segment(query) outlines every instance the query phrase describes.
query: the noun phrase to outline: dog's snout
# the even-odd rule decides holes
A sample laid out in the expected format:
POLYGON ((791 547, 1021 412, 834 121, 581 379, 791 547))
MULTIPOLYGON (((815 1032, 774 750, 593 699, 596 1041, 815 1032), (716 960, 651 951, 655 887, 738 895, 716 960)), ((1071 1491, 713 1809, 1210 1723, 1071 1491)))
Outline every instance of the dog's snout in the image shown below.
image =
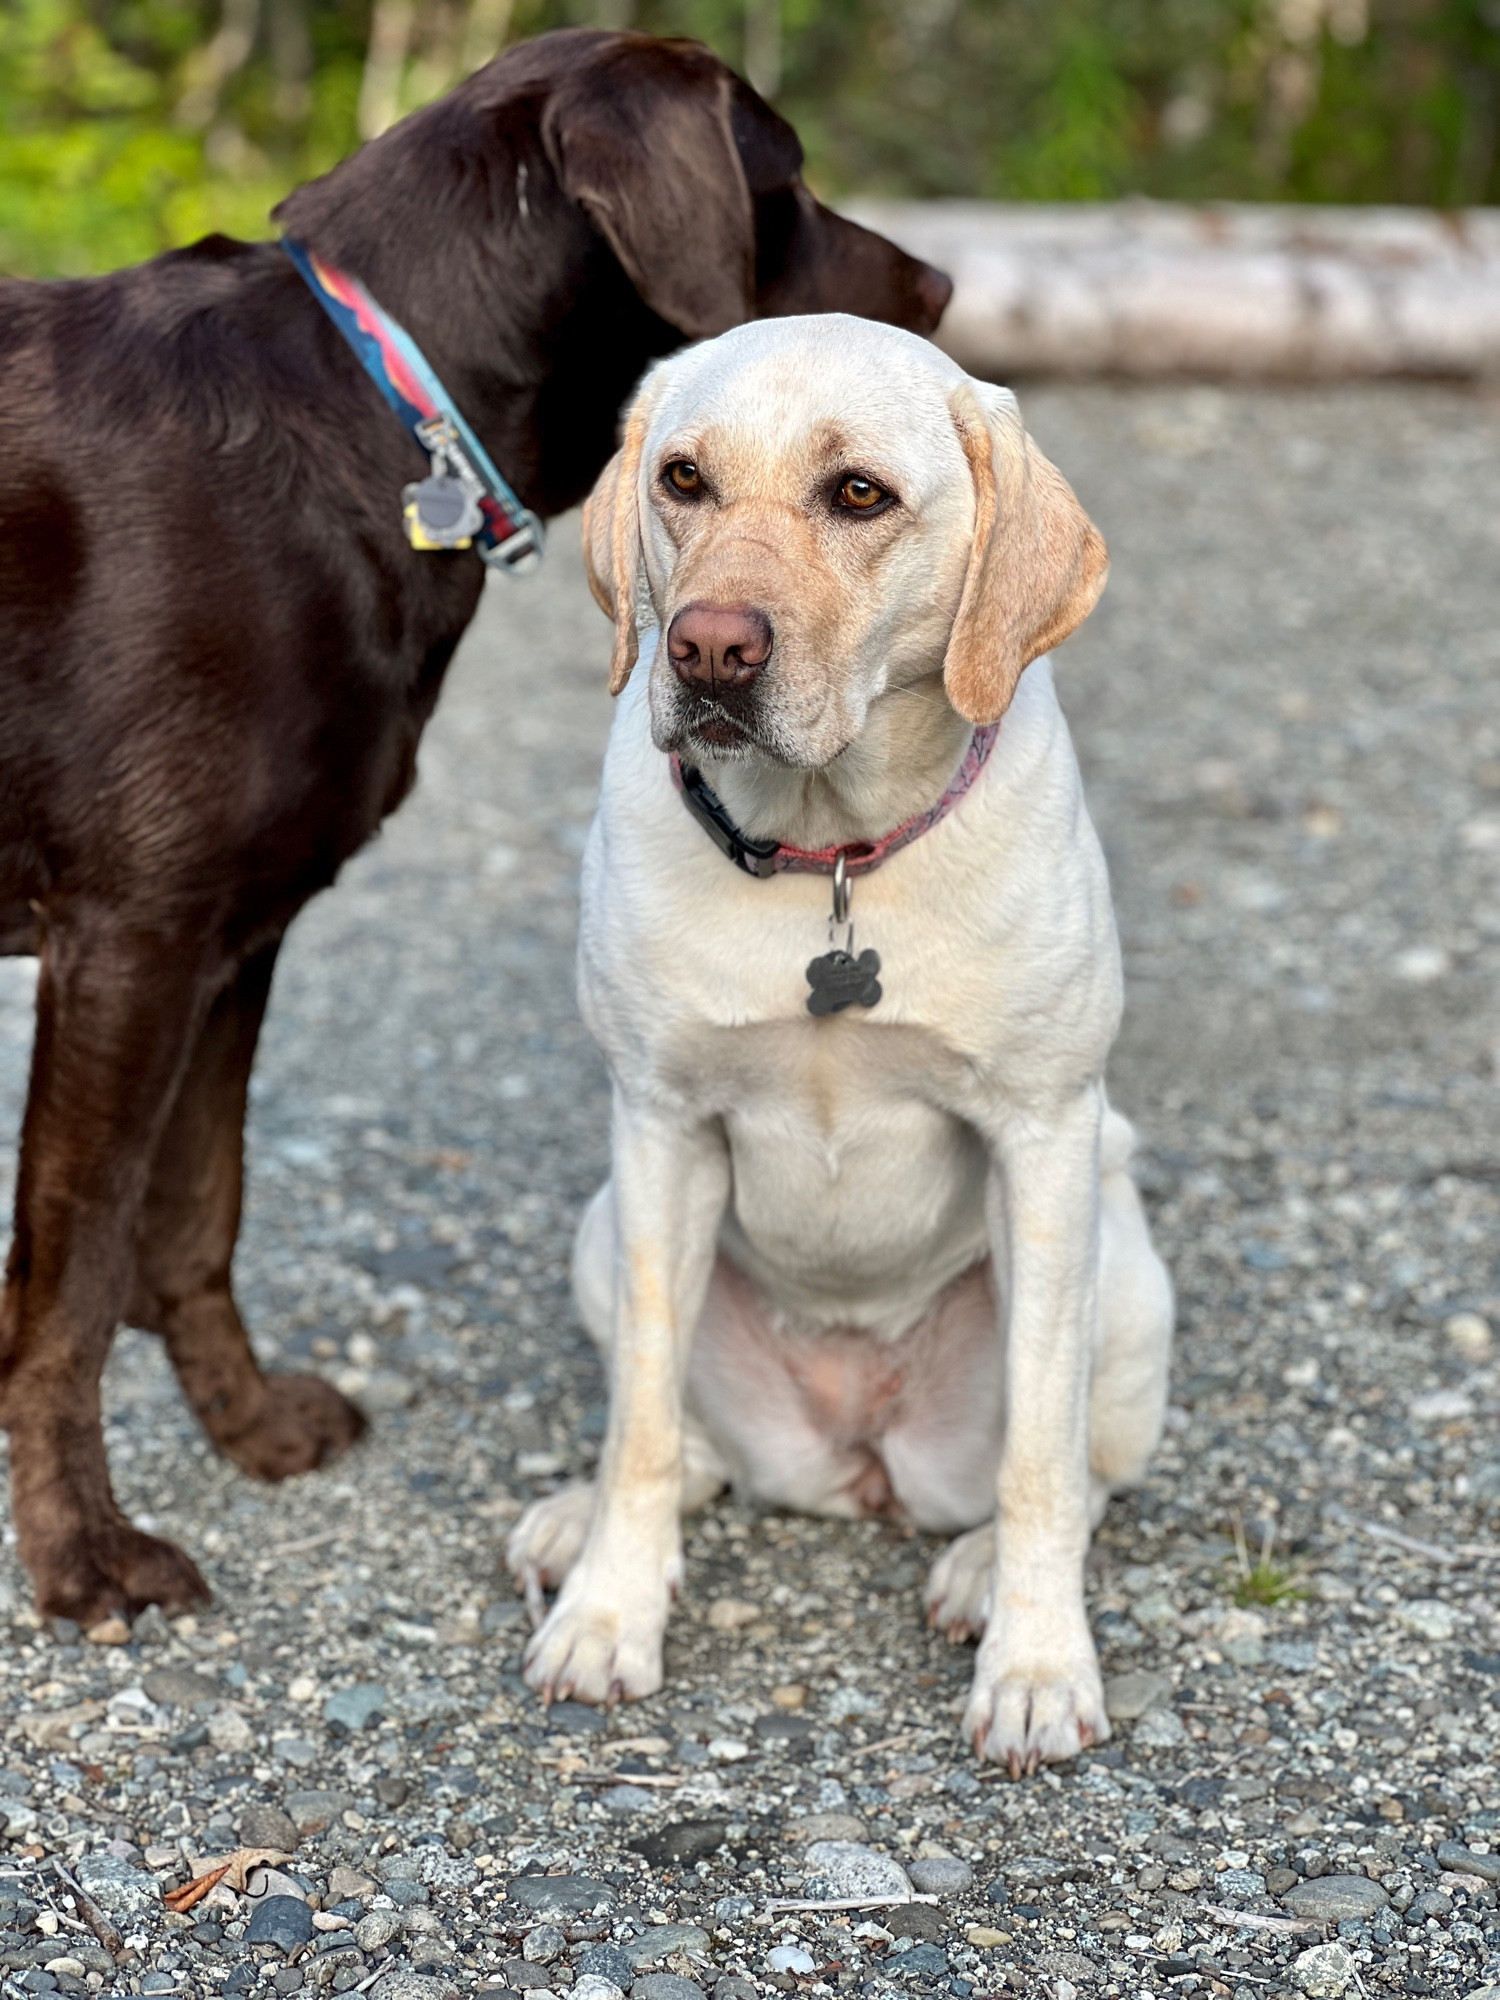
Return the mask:
POLYGON ((764 668, 773 647, 772 625, 763 613, 751 606, 693 603, 681 609, 672 620, 667 633, 667 653, 682 684, 700 691, 737 690, 748 686, 764 668))

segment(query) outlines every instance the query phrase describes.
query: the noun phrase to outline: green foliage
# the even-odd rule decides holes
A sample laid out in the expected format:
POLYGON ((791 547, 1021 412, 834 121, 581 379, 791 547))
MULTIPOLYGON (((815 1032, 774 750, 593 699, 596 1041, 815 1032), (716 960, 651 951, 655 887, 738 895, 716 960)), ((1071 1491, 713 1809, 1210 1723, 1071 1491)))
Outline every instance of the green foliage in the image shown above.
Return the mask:
POLYGON ((326 167, 390 118, 435 95, 508 40, 584 19, 701 37, 763 85, 804 135, 812 179, 826 191, 1071 200, 1142 193, 1166 197, 1418 202, 1444 206, 1500 201, 1500 0, 0 0, 0 268, 45 274, 88 272, 146 256, 214 228, 264 235, 270 206, 289 185, 326 167))
POLYGON ((1258 1558, 1251 1563, 1242 1524, 1236 1522, 1234 1529, 1235 1548, 1232 1593, 1235 1604, 1241 1608, 1270 1607, 1305 1599, 1307 1595, 1303 1566, 1299 1564, 1280 1564, 1273 1560, 1274 1534, 1268 1529, 1258 1558))

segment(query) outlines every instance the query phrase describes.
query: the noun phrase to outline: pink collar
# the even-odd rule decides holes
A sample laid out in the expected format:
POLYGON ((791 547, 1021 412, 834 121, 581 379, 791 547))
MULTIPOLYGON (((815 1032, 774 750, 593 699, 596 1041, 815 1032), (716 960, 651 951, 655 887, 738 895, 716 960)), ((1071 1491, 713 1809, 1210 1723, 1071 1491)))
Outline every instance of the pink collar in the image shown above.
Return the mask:
POLYGON ((999 723, 977 727, 958 770, 943 795, 932 805, 874 841, 812 851, 774 841, 755 840, 742 831, 697 768, 683 764, 675 752, 669 759, 673 781, 688 810, 720 848, 743 871, 763 879, 782 872, 832 873, 841 857, 849 878, 871 872, 894 854, 940 823, 968 792, 983 769, 999 733, 999 723))

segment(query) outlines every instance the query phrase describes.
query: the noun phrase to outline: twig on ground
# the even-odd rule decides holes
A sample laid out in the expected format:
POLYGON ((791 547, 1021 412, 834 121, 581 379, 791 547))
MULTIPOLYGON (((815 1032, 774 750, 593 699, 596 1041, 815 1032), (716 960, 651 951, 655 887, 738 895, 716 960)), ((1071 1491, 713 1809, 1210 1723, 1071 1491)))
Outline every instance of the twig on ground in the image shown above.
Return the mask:
POLYGON ((797 1911, 850 1910, 896 1908, 914 1904, 936 1904, 939 1900, 938 1896, 914 1892, 899 1896, 847 1899, 766 1899, 765 1914, 797 1911))
POLYGON ((559 1774, 563 1783, 613 1786, 622 1784, 650 1788, 676 1788, 685 1783, 686 1779, 664 1774, 641 1774, 617 1771, 575 1771, 559 1774))
POLYGON ((1446 1566, 1468 1561, 1500 1561, 1500 1544, 1474 1543, 1460 1543, 1447 1548, 1407 1535, 1382 1523, 1362 1522, 1358 1525, 1370 1538, 1390 1543, 1409 1552, 1446 1566))
POLYGON ((872 1755, 895 1748, 910 1741, 918 1732, 912 1729, 907 1729, 868 1744, 851 1746, 851 1755, 858 1758, 872 1755))
POLYGON ((277 1558, 303 1553, 325 1545, 338 1539, 343 1529, 331 1529, 316 1533, 275 1546, 269 1553, 277 1558))
POLYGON ((87 1925, 102 1946, 117 1960, 125 1951, 124 1938, 106 1915, 58 1859, 54 1858, 52 1865, 55 1874, 65 1885, 74 1898, 76 1907, 87 1925))
POLYGON ((1323 1926, 1320 1920, 1277 1917, 1261 1913, 1199 1903, 1198 1908, 1204 1914, 1222 1924, 1287 1934, 1303 1934, 1322 1931, 1323 1926))

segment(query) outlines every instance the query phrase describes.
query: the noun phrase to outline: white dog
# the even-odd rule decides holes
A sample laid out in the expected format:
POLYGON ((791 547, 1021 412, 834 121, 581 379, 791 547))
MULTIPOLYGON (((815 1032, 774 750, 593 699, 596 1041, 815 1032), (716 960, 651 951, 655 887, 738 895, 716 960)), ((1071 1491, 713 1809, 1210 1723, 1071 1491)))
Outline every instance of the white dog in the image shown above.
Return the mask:
POLYGON ((1109 1735, 1082 1588, 1087 1545, 1110 1490, 1140 1476, 1163 1423, 1173 1302, 1129 1173, 1130 1128, 1107 1107, 1101 1076, 1121 1011, 1121 974, 1108 883, 1045 653, 1088 615, 1106 576, 1105 548, 1065 482, 1027 438, 1010 393, 975 381, 918 337, 858 319, 827 315, 750 324, 659 365, 646 379, 584 521, 593 587, 617 621, 612 686, 621 696, 584 868, 580 997, 614 1079, 613 1174, 582 1218, 574 1264, 580 1313, 611 1365, 611 1408, 598 1479, 535 1503, 509 1544, 515 1573, 562 1587, 527 1652, 527 1679, 546 1695, 607 1703, 661 1686, 663 1629, 682 1574, 680 1516, 728 1483, 766 1503, 844 1517, 886 1512, 956 1538, 926 1586, 931 1619, 955 1637, 983 1632, 964 1729, 981 1755, 1027 1770, 1109 1735))

